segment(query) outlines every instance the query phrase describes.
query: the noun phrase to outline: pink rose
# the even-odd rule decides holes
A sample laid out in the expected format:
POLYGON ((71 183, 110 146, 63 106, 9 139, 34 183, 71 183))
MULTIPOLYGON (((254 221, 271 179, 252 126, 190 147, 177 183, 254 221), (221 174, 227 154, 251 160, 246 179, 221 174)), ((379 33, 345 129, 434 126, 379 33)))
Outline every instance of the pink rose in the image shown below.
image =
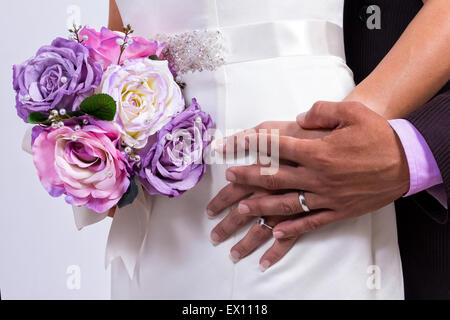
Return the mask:
POLYGON ((74 126, 65 126, 55 129, 43 130, 34 141, 32 148, 34 163, 37 169, 40 180, 43 186, 51 196, 56 197, 65 194, 65 199, 67 203, 77 206, 85 206, 94 211, 100 213, 104 212, 116 205, 128 188, 129 180, 122 153, 116 147, 121 132, 112 122, 98 121, 91 119, 89 124, 85 125, 81 129, 74 126))
MULTIPOLYGON (((114 32, 102 26, 100 33, 93 29, 85 27, 79 33, 80 38, 83 39, 83 44, 89 49, 91 57, 97 62, 101 63, 104 71, 110 64, 118 64, 118 60, 120 55, 120 45, 117 43, 118 39, 124 39, 124 34, 120 32, 114 32)), ((150 41, 140 37, 128 37, 129 41, 128 46, 123 53, 119 64, 121 64, 126 60, 141 58, 146 58, 152 55, 156 55, 159 57, 165 45, 159 45, 157 41, 150 41)))

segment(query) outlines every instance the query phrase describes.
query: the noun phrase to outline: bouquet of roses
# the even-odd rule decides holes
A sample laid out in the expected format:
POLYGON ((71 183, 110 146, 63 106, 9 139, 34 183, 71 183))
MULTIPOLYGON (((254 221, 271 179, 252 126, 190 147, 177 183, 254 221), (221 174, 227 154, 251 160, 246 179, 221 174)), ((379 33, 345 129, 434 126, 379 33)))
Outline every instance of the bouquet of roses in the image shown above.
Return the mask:
POLYGON ((131 203, 137 195, 139 182, 152 195, 178 196, 195 186, 205 172, 206 166, 203 161, 203 153, 210 140, 208 129, 214 127, 211 117, 201 110, 195 99, 187 106, 172 66, 162 55, 165 44, 130 35, 134 32, 128 24, 123 33, 102 28, 100 32, 86 27, 73 27, 70 39, 58 38, 49 45, 41 47, 33 58, 13 68, 13 86, 16 93, 16 106, 18 115, 27 123, 35 124, 32 131, 32 150, 33 158, 41 183, 50 195, 54 197, 65 195, 66 202, 75 206, 83 206, 102 214, 117 205, 121 207, 131 203))

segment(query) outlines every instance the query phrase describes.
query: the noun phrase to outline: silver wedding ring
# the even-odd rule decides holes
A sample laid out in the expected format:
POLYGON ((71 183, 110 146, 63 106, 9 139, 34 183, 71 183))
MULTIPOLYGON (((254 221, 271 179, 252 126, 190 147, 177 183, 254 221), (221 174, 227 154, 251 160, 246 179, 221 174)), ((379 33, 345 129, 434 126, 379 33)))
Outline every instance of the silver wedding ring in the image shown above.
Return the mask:
POLYGON ((265 223, 265 219, 263 217, 259 217, 257 221, 257 223, 258 225, 266 227, 271 230, 273 229, 273 227, 268 225, 268 224, 265 223))
POLYGON ((301 205, 303 211, 306 212, 310 212, 310 208, 307 206, 306 201, 304 194, 304 192, 302 191, 300 192, 299 193, 299 197, 298 195, 300 205, 301 205))

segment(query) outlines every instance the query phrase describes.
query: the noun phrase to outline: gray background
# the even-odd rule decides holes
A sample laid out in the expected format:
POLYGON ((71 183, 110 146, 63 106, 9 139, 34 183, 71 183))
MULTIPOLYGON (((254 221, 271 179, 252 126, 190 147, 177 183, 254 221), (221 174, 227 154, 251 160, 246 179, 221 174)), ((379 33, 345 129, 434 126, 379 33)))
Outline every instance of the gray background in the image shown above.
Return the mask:
POLYGON ((97 28, 107 23, 108 7, 108 0, 38 0, 21 0, 7 1, 1 0, 0 25, 2 32, 0 51, 0 101, 1 105, 0 142, 1 155, 0 160, 0 287, 3 299, 110 299, 110 272, 104 268, 104 252, 110 223, 109 219, 80 231, 75 228, 71 207, 64 202, 63 198, 51 198, 40 184, 31 156, 21 150, 21 141, 27 126, 16 114, 12 84, 12 65, 20 63, 33 55, 41 45, 48 44, 57 36, 68 37, 67 25, 71 20, 80 18, 81 23, 97 28), (80 290, 69 290, 66 283, 70 275, 66 274, 67 268, 72 265, 80 266, 81 275, 80 290))

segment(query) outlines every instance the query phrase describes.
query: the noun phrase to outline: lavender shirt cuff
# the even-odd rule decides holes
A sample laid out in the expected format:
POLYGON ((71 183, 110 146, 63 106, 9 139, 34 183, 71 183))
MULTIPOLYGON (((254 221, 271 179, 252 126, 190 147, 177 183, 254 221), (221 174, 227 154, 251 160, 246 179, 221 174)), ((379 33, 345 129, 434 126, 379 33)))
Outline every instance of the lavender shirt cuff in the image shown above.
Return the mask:
POLYGON ((409 121, 402 119, 389 120, 390 124, 398 136, 403 146, 406 156, 408 164, 410 176, 410 188, 405 197, 433 187, 430 193, 440 202, 446 202, 446 196, 443 186, 436 186, 443 183, 441 174, 435 159, 427 143, 421 134, 409 121))

